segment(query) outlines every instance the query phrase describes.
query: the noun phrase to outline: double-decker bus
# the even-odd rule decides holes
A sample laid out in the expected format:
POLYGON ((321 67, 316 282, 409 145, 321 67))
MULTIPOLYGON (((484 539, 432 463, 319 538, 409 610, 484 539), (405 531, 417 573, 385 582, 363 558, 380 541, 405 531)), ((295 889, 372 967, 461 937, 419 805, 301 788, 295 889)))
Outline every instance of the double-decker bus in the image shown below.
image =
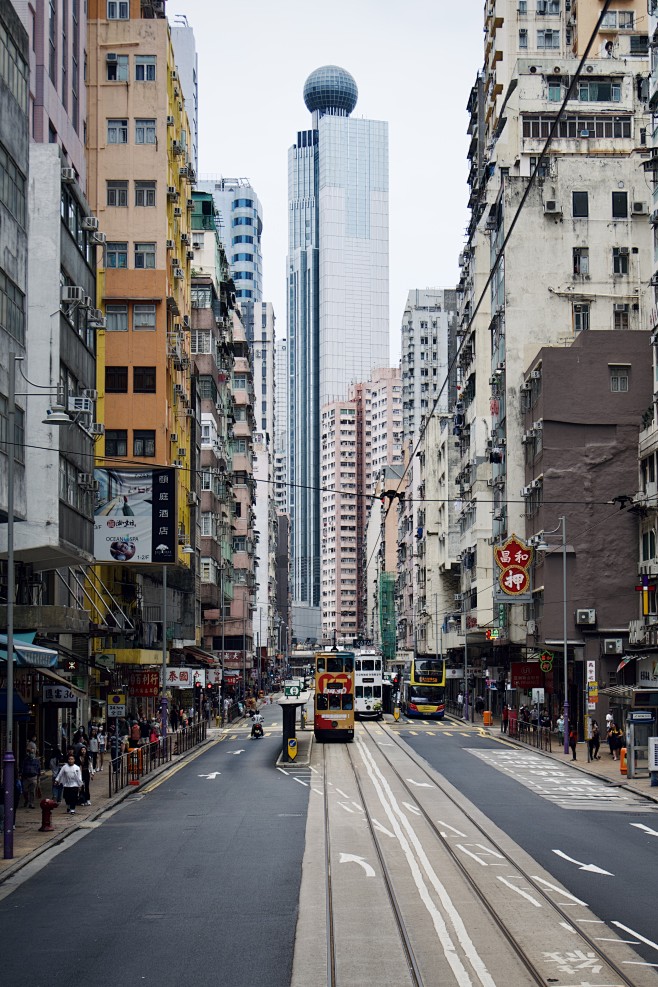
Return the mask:
POLYGON ((382 695, 383 673, 382 666, 383 662, 381 653, 371 649, 362 649, 355 654, 355 712, 358 719, 379 719, 382 715, 382 695))
POLYGON ((445 663, 443 659, 425 657, 412 660, 409 674, 405 678, 402 686, 401 697, 401 709, 405 716, 436 719, 443 719, 445 714, 445 663))
POLYGON ((314 734, 317 741, 332 739, 352 742, 354 734, 354 652, 334 650, 315 654, 314 734))

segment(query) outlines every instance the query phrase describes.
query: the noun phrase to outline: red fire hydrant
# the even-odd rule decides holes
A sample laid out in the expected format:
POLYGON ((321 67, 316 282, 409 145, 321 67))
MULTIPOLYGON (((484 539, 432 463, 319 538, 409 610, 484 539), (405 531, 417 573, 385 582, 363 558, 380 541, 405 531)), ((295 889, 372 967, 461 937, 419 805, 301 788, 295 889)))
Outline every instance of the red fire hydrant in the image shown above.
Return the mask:
POLYGON ((40 806, 42 813, 42 823, 39 829, 40 832, 47 832, 54 831, 54 828, 51 823, 51 814, 53 810, 57 808, 58 803, 54 800, 49 798, 45 798, 40 801, 40 806))

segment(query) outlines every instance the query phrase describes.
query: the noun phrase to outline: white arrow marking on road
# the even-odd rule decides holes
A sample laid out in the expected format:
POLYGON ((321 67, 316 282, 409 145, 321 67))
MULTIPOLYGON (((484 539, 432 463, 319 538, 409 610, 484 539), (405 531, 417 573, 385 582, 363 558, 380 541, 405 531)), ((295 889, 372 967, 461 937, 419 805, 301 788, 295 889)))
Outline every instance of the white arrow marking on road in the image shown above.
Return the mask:
POLYGON ((658 945, 657 943, 646 938, 618 921, 613 920, 611 924, 616 926, 627 933, 633 936, 640 941, 653 948, 658 950, 658 945))
POLYGON ((205 778, 208 780, 213 780, 220 774, 219 770, 214 772, 206 774, 199 774, 198 777, 205 778))
POLYGON ((641 830, 645 832, 650 835, 658 837, 658 831, 656 831, 643 824, 631 824, 632 826, 641 830))
POLYGON ((401 803, 411 812, 417 815, 421 815, 421 810, 413 804, 406 802, 401 803))
POLYGON ((430 788, 435 787, 429 783, 421 782, 416 781, 408 777, 407 781, 417 787, 430 788))
POLYGON ((378 831, 392 838, 395 838, 395 834, 393 833, 376 820, 372 818, 373 827, 378 831))
POLYGON ((359 864, 364 870, 367 878, 375 877, 375 871, 371 865, 363 858, 352 854, 341 853, 339 862, 342 863, 353 862, 359 864))
POLYGON ((561 851, 553 849, 553 852, 557 855, 568 861, 577 865, 580 870, 607 876, 614 876, 613 874, 593 864, 585 864, 570 857, 561 851))
POLYGON ((240 750, 229 751, 225 752, 232 755, 238 755, 246 751, 244 750, 246 749, 238 749, 240 750))

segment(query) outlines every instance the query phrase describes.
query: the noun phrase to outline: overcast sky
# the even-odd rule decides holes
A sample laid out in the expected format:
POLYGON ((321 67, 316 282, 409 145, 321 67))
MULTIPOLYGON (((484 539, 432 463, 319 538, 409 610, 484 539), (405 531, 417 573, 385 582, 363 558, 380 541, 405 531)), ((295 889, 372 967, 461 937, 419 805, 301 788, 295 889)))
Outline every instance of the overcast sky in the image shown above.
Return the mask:
POLYGON ((199 60, 199 176, 248 177, 261 200, 264 224, 263 239, 264 299, 274 304, 278 336, 285 335, 285 262, 287 250, 287 150, 295 141, 297 131, 309 127, 311 118, 301 97, 305 80, 314 69, 324 64, 338 64, 354 75, 360 95, 353 115, 388 121, 390 165, 390 297, 392 362, 399 360, 401 319, 409 288, 454 287, 458 276, 457 257, 463 245, 467 217, 466 154, 467 98, 483 58, 483 0, 406 0, 253 0, 243 4, 218 0, 168 0, 168 18, 184 13, 194 30, 199 60))

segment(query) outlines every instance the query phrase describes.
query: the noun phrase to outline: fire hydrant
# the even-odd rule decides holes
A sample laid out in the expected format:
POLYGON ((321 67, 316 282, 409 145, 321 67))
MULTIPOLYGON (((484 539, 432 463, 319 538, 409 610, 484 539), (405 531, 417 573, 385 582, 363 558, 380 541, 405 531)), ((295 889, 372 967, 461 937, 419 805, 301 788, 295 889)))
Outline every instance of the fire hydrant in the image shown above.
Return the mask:
POLYGON ((42 823, 39 829, 40 832, 47 832, 54 831, 54 828, 51 823, 51 814, 53 810, 57 808, 58 803, 54 800, 49 798, 45 798, 40 801, 40 806, 42 813, 42 823))

